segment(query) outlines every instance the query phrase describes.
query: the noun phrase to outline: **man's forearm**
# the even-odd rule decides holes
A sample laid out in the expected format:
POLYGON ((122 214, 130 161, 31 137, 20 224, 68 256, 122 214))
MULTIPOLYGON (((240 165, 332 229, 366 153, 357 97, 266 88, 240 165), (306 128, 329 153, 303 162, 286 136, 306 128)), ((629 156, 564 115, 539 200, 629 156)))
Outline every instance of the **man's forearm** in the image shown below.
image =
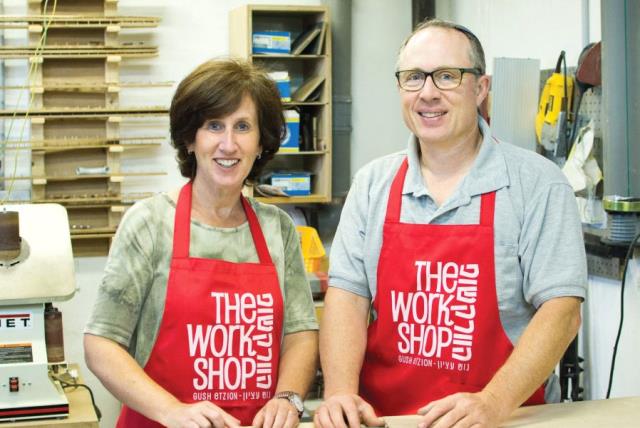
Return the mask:
POLYGON ((484 390, 492 395, 502 405, 505 417, 527 400, 548 377, 577 333, 580 325, 580 299, 572 297, 563 297, 549 300, 540 307, 523 333, 510 357, 496 374, 484 390))
POLYGON ((324 307, 320 331, 320 355, 325 387, 325 398, 338 393, 350 393, 357 394, 359 385, 359 376, 363 361, 366 346, 367 326, 367 320, 369 308, 369 300, 355 294, 336 288, 330 287, 324 299, 324 307))

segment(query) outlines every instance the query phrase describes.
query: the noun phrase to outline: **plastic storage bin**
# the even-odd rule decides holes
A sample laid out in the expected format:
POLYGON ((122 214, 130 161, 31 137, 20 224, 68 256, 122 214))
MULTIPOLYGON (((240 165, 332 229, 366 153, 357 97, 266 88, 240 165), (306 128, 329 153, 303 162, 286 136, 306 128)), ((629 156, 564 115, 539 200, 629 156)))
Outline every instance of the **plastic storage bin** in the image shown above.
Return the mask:
POLYGON ((315 228, 306 226, 296 226, 298 232, 300 236, 302 253, 303 255, 305 268, 307 272, 316 272, 320 269, 322 261, 326 254, 323 245, 315 228))

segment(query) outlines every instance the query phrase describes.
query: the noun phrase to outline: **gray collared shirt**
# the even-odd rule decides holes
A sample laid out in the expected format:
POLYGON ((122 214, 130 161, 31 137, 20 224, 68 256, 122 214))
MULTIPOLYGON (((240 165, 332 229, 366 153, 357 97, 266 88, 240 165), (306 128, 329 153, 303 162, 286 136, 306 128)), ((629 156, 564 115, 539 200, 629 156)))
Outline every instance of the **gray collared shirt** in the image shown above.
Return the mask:
MULTIPOLYGON (((330 286, 346 290, 370 299, 376 298, 377 265, 382 241, 382 231, 390 186, 402 160, 407 156, 409 165, 403 189, 401 221, 406 223, 459 224, 478 224, 481 194, 496 190, 496 204, 494 222, 496 287, 501 321, 509 339, 515 344, 539 306, 549 299, 566 296, 585 297, 587 280, 586 259, 579 216, 572 189, 557 166, 540 155, 494 139, 487 123, 479 117, 479 124, 483 137, 481 148, 469 173, 448 200, 438 207, 430 196, 421 175, 416 138, 411 136, 407 149, 372 161, 357 172, 345 203, 331 250, 329 280, 330 286)), ((557 401, 556 392, 547 401, 557 401)))

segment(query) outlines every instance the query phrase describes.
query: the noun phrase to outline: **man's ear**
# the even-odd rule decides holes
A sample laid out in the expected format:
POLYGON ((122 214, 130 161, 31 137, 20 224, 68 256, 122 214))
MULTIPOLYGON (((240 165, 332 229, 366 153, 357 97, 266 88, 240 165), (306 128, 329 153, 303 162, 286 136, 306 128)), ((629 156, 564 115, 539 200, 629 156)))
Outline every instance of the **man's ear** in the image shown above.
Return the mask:
POLYGON ((490 77, 486 75, 483 75, 478 77, 475 88, 476 102, 477 106, 480 106, 484 100, 487 96, 490 88, 490 77))

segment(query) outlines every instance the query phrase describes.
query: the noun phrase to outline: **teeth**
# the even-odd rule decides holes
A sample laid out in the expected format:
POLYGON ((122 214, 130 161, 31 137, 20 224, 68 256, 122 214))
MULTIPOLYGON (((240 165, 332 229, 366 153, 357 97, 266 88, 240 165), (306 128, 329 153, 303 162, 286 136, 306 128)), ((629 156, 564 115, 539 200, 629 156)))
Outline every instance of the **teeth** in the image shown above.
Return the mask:
POLYGON ((419 116, 430 118, 438 117, 444 115, 444 112, 423 112, 418 114, 421 115, 419 116))
POLYGON ((215 159, 215 162, 221 166, 227 168, 231 167, 238 163, 239 161, 240 160, 226 159, 215 159))

